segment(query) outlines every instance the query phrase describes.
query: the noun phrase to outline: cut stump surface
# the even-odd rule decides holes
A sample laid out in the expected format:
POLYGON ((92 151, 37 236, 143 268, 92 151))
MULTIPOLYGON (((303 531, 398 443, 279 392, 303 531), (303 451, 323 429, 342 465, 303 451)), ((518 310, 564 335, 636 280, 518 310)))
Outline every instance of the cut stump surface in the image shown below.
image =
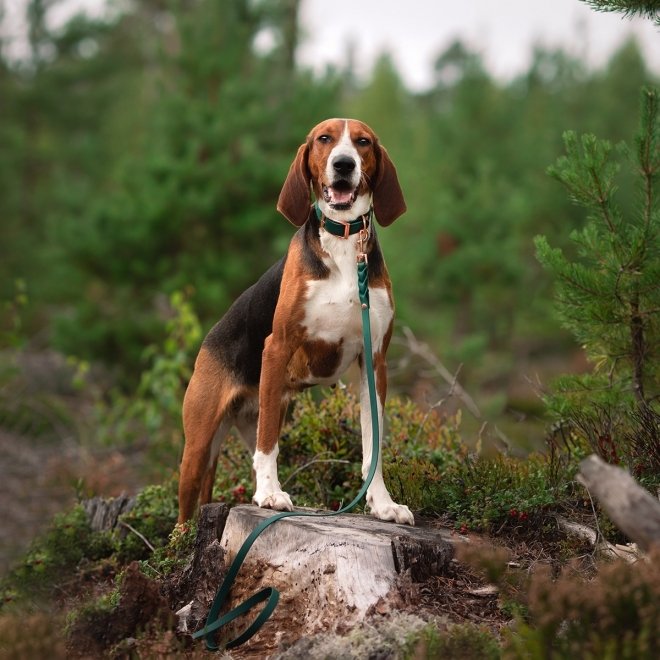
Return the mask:
MULTIPOLYGON (((349 625, 363 618, 370 609, 388 598, 397 587, 403 575, 416 582, 442 573, 453 556, 453 547, 457 540, 447 530, 428 527, 411 527, 377 520, 366 515, 345 514, 328 517, 296 517, 282 519, 266 529, 253 545, 240 572, 231 600, 236 603, 266 586, 273 586, 281 592, 280 609, 289 609, 289 621, 309 632, 336 627, 333 622, 349 625)), ((273 511, 247 505, 231 508, 221 540, 228 566, 252 530, 265 519, 274 515, 273 511)))

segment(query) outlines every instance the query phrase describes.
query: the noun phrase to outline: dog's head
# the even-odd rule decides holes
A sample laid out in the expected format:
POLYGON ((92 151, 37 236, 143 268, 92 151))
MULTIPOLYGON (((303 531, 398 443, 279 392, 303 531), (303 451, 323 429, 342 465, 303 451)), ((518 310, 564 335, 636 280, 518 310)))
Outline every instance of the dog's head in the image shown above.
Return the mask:
POLYGON ((394 165, 372 129, 361 121, 350 119, 329 119, 317 125, 309 134, 305 143, 301 145, 291 166, 278 200, 277 208, 293 225, 300 226, 308 219, 310 204, 310 188, 324 215, 337 220, 348 220, 367 212, 373 202, 375 217, 381 225, 387 226, 406 211, 406 207, 394 165))

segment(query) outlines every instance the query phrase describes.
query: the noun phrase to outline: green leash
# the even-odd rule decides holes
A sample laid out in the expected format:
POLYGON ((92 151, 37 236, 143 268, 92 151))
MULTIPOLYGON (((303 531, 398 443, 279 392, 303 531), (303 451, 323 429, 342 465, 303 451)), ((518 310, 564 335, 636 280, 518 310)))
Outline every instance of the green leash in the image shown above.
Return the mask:
POLYGON ((368 271, 366 255, 361 253, 358 257, 357 272, 359 297, 362 307, 362 319, 365 363, 372 416, 372 455, 369 473, 356 497, 346 506, 334 512, 315 513, 295 511, 279 513, 261 522, 251 533, 244 542, 231 565, 216 595, 208 614, 205 626, 193 634, 193 640, 204 636, 207 650, 216 651, 222 648, 216 640, 219 629, 248 612, 258 604, 266 601, 266 604, 253 622, 240 635, 224 644, 224 649, 238 646, 252 637, 268 619, 276 607, 279 599, 279 592, 274 587, 266 587, 221 617, 219 615, 229 595, 232 585, 251 547, 261 533, 273 523, 284 518, 295 516, 335 516, 351 511, 365 495, 377 468, 379 452, 379 430, 373 361, 369 312, 368 271))

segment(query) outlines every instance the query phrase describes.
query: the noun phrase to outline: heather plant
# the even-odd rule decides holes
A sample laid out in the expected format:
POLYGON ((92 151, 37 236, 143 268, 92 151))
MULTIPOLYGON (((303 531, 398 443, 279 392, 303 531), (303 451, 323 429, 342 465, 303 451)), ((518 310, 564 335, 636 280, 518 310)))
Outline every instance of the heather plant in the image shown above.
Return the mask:
POLYGON ((569 568, 563 569, 558 578, 553 579, 550 567, 541 567, 533 573, 529 582, 527 594, 529 621, 520 623, 507 637, 504 657, 513 659, 532 658, 598 658, 624 660, 650 660, 660 656, 660 554, 657 548, 648 557, 631 564, 621 560, 600 566, 597 575, 590 580, 569 568))
POLYGON ((541 660, 567 658, 593 658, 617 660, 651 660, 660 654, 660 576, 659 549, 655 548, 648 556, 633 563, 621 560, 600 563, 587 569, 586 564, 576 559, 558 570, 546 562, 535 562, 530 565, 511 562, 511 551, 502 547, 468 545, 457 548, 458 559, 478 571, 489 582, 498 586, 502 606, 514 612, 515 624, 505 632, 502 657, 508 660, 541 660))
POLYGON ((436 511, 449 513, 457 527, 494 532, 508 524, 530 527, 539 527, 545 512, 556 507, 570 495, 570 479, 568 470, 559 475, 553 472, 553 466, 545 455, 535 454, 523 459, 500 455, 490 457, 471 455, 464 461, 443 473, 439 488, 435 489, 434 507, 436 511))
POLYGON ((311 390, 304 391, 295 399, 290 419, 283 430, 281 442, 280 479, 283 486, 300 504, 317 505, 337 509, 341 503, 348 503, 356 495, 360 485, 362 450, 359 406, 356 395, 349 389, 339 386, 325 393, 320 400, 315 399, 315 393, 311 390))
POLYGON ((113 536, 115 540, 115 552, 119 561, 126 563, 133 560, 149 558, 154 551, 169 544, 171 532, 177 520, 178 506, 176 491, 176 482, 171 479, 162 485, 153 485, 145 487, 137 494, 135 504, 131 510, 121 515, 119 519, 119 527, 113 536))

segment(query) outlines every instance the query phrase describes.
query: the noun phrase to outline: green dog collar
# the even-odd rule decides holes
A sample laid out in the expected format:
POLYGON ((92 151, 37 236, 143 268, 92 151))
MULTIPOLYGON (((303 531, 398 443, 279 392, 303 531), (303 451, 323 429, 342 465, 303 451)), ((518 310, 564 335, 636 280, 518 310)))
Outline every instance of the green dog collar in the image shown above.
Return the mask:
POLYGON ((321 227, 331 234, 339 237, 346 238, 357 233, 361 230, 369 228, 370 217, 372 212, 372 208, 365 214, 353 220, 346 222, 341 222, 333 220, 324 216, 317 202, 314 206, 317 217, 321 223, 321 227))

